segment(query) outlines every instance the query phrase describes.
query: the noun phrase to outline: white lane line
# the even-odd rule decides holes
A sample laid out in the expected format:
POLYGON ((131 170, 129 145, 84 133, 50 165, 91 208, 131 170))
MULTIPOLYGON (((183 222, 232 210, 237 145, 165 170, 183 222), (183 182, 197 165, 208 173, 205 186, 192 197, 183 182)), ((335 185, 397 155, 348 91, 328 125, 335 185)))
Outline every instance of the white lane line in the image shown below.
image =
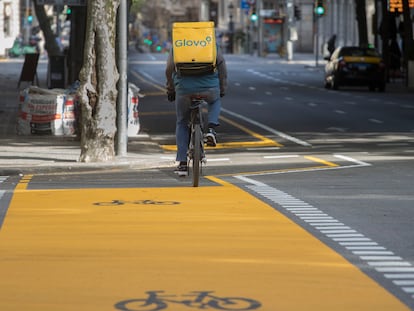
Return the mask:
POLYGON ((380 120, 372 118, 371 118, 367 120, 373 123, 379 124, 383 124, 384 122, 380 120))
MULTIPOLYGON (((399 261, 368 261, 367 264, 371 266, 391 267, 411 267, 411 265, 409 262, 399 261)), ((363 256, 361 256, 361 260, 363 256)))
POLYGON ((395 284, 401 286, 409 286, 414 285, 414 280, 397 280, 392 282, 395 284))
MULTIPOLYGON (((349 237, 363 237, 364 235, 357 233, 341 233, 337 234, 326 234, 328 237, 332 238, 349 237)), ((325 233, 324 231, 323 233, 325 233)))
POLYGON ((389 279, 409 279, 413 278, 414 280, 414 274, 384 274, 385 277, 389 279))
POLYGON ((230 158, 209 158, 208 157, 207 162, 223 162, 230 161, 230 158))
POLYGON ((391 251, 353 251, 354 254, 359 255, 393 255, 395 254, 391 251))
POLYGON ((385 247, 379 246, 347 246, 349 247, 345 247, 349 250, 385 250, 385 247))
POLYGON ((337 154, 332 155, 337 158, 351 162, 356 164, 360 166, 371 166, 371 164, 358 160, 348 156, 337 154))
MULTIPOLYGON (((246 183, 246 187, 257 194, 262 197, 275 203, 288 212, 302 221, 307 223, 312 226, 325 236, 354 254, 369 267, 380 273, 400 288, 401 291, 408 294, 414 293, 414 268, 410 262, 404 260, 376 242, 340 222, 319 209, 289 194, 258 181, 244 175, 237 175, 233 177, 246 183), (306 203, 307 208, 292 208, 292 204, 301 205, 306 203)), ((359 165, 369 165, 365 163, 352 159, 351 160, 359 165)), ((344 159, 350 160, 346 156, 344 159)), ((409 296, 414 298, 414 295, 409 296)))
POLYGON ((374 242, 340 242, 339 244, 346 247, 348 249, 350 249, 351 245, 352 247, 357 246, 378 246, 378 243, 374 242))
POLYGON ((264 159, 274 159, 289 158, 297 158, 300 156, 298 155, 276 155, 272 156, 263 156, 264 159))
POLYGON ((300 172, 300 173, 307 172, 311 172, 329 170, 337 170, 353 168, 368 166, 371 166, 371 164, 346 156, 337 154, 334 154, 333 156, 349 162, 354 163, 354 164, 342 166, 338 166, 332 167, 333 166, 319 167, 314 167, 307 169, 292 169, 283 171, 267 172, 262 172, 250 173, 245 176, 260 176, 273 175, 284 174, 300 172))
POLYGON ((361 259, 366 260, 402 260, 402 258, 398 256, 381 256, 375 255, 377 256, 371 255, 367 255, 369 256, 360 256, 361 259))
POLYGON ((301 140, 284 133, 276 130, 270 127, 256 121, 252 120, 252 119, 236 113, 222 107, 222 111, 232 116, 242 120, 256 126, 265 130, 272 134, 276 135, 290 141, 303 146, 311 146, 311 144, 307 142, 301 140))

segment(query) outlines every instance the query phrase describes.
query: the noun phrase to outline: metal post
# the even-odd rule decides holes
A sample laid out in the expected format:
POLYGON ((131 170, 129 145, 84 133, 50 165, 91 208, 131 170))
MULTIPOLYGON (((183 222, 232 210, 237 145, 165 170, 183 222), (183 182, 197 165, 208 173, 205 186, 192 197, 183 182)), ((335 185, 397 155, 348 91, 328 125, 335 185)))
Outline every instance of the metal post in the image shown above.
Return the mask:
POLYGON ((319 18, 317 14, 314 14, 315 18, 315 36, 316 34, 315 43, 315 67, 319 66, 318 65, 319 51, 319 27, 318 22, 319 24, 319 18))
POLYGON ((289 61, 293 59, 293 41, 294 37, 293 32, 295 31, 294 26, 295 28, 294 21, 294 7, 293 0, 287 0, 286 7, 288 32, 288 36, 286 44, 286 52, 287 60, 290 60, 289 61))
POLYGON ((258 18, 257 22, 258 24, 258 32, 257 47, 258 55, 259 57, 263 56, 263 50, 262 52, 263 46, 263 26, 262 13, 263 5, 262 0, 256 0, 256 7, 258 18))
POLYGON ((127 84, 127 4, 127 0, 121 0, 118 10, 118 66, 119 74, 117 108, 117 137, 116 156, 127 156, 127 97, 128 87, 127 84))
POLYGON ((30 25, 28 20, 29 12, 31 7, 31 3, 30 0, 26 0, 25 6, 26 6, 25 10, 24 29, 24 37, 23 39, 25 44, 27 44, 29 43, 30 33, 30 25))

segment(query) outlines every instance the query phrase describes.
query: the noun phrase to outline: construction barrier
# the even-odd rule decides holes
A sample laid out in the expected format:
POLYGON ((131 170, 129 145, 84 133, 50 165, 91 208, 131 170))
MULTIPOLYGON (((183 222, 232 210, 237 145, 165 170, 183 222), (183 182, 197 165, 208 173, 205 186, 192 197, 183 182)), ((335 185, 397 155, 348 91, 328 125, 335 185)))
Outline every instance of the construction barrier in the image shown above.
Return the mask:
POLYGON ((76 131, 76 115, 77 111, 76 106, 75 94, 67 94, 65 90, 61 89, 54 89, 48 90, 32 86, 21 91, 20 96, 18 112, 17 129, 17 135, 47 134, 59 136, 66 135, 74 135, 76 131))
POLYGON ((139 114, 138 111, 139 97, 143 97, 142 96, 139 91, 141 90, 138 87, 132 83, 128 83, 128 126, 127 131, 128 133, 128 137, 133 137, 138 135, 140 130, 139 114))

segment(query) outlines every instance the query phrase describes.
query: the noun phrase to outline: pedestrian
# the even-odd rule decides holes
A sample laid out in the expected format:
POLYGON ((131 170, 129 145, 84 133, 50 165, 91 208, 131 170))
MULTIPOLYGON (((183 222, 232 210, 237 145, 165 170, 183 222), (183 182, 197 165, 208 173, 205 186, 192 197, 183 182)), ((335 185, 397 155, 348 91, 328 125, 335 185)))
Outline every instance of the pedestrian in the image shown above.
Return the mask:
POLYGON ((168 58, 165 72, 167 81, 166 85, 168 100, 175 103, 176 111, 176 138, 177 150, 176 159, 179 163, 175 171, 179 176, 186 176, 188 171, 187 162, 187 153, 189 141, 189 125, 191 97, 196 96, 201 96, 206 99, 208 106, 208 131, 206 135, 208 146, 216 146, 217 141, 215 128, 219 125, 219 118, 221 107, 221 98, 225 95, 227 84, 227 73, 226 64, 220 48, 216 45, 216 71, 199 75, 185 76, 178 74, 174 63, 173 50, 171 48, 168 58))
POLYGON ((396 38, 392 38, 389 48, 389 52, 390 62, 389 66, 390 70, 390 74, 391 78, 396 78, 400 76, 401 70, 400 72, 401 66, 401 55, 402 55, 398 44, 396 38))
POLYGON ((335 34, 331 36, 327 43, 327 48, 330 54, 330 58, 335 50, 336 40, 336 36, 335 34))

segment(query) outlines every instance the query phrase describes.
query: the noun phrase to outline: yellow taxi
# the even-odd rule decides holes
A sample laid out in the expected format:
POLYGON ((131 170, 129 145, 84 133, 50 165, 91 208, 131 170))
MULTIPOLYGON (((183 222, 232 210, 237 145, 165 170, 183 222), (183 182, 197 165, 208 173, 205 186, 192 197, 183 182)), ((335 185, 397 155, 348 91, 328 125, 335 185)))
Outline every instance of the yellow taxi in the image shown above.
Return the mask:
POLYGON ((370 91, 374 91, 377 89, 382 92, 385 91, 386 82, 385 73, 386 75, 385 65, 379 53, 373 48, 369 48, 353 46, 346 46, 342 47, 338 47, 333 53, 330 58, 327 58, 328 61, 325 67, 325 87, 337 90, 341 86, 368 86, 370 91))

